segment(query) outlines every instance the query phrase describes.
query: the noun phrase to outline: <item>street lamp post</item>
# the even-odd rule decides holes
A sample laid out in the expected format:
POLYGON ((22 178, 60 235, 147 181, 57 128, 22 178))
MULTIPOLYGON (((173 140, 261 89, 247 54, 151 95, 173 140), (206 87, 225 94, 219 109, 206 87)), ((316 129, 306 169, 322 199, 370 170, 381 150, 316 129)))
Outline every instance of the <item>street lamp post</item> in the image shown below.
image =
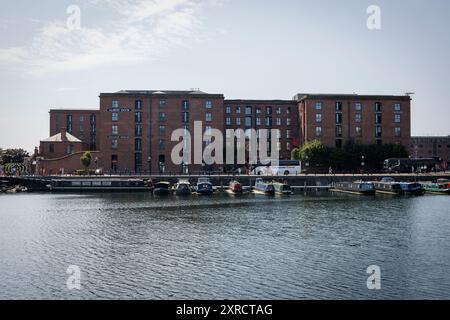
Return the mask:
POLYGON ((363 154, 361 157, 361 167, 362 173, 364 173, 365 161, 365 157, 363 154))
POLYGON ((152 173, 151 166, 152 157, 150 156, 149 155, 147 162, 148 160, 148 167, 149 175, 151 176, 152 173))

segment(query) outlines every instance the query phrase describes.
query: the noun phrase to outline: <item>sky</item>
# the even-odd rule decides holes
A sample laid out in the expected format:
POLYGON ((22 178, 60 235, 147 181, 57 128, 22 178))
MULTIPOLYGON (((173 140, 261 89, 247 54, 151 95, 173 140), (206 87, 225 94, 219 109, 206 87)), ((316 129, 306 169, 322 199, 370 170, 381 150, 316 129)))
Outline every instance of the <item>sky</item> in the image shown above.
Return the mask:
POLYGON ((0 148, 20 147, 30 151, 49 135, 49 108, 99 108, 99 92, 113 92, 125 89, 162 89, 185 90, 197 88, 210 93, 223 93, 227 99, 291 99, 297 93, 403 94, 414 91, 412 106, 412 135, 450 135, 450 1, 446 0, 276 0, 40 0, 0 1, 0 148), (379 19, 368 8, 374 5, 379 8, 379 19), (376 23, 379 28, 368 28, 367 20, 376 23))

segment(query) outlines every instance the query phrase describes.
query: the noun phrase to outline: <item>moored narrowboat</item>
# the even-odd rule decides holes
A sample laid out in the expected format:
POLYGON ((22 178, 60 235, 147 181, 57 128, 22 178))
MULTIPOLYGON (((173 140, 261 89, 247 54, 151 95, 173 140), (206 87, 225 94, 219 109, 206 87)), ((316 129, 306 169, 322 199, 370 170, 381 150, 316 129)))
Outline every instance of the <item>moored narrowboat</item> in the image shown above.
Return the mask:
POLYGON ((153 193, 154 195, 163 196, 171 194, 171 186, 169 182, 161 181, 162 182, 155 183, 153 193))
POLYGON ((393 194, 402 194, 402 188, 400 184, 401 183, 396 182, 393 178, 386 177, 381 179, 381 181, 374 181, 373 183, 376 190, 376 192, 380 193, 393 194))
POLYGON ((376 190, 374 185, 372 182, 368 182, 357 181, 353 182, 340 182, 334 183, 334 185, 331 191, 350 193, 364 195, 374 195, 376 190))
POLYGON ((273 195, 275 194, 275 190, 274 186, 272 182, 266 182, 261 178, 257 178, 259 179, 256 179, 254 188, 253 192, 259 194, 269 195, 273 195))
POLYGON ((402 190, 402 194, 420 195, 424 193, 424 190, 422 184, 415 182, 400 182, 400 185, 402 190))
POLYGON ((276 194, 283 195, 292 195, 293 193, 293 191, 291 187, 287 182, 282 183, 278 182, 273 183, 273 184, 275 191, 276 194))
POLYGON ((198 179, 196 188, 196 192, 201 195, 211 195, 214 191, 213 186, 209 178, 205 177, 202 177, 198 179))
POLYGON ((227 191, 232 194, 243 194, 243 188, 242 184, 238 181, 235 180, 230 182, 229 187, 227 191))
POLYGON ((436 183, 429 183, 423 184, 423 185, 425 191, 430 193, 445 194, 450 194, 450 180, 446 179, 438 179, 436 183))
POLYGON ((81 192, 109 192, 113 191, 126 192, 135 192, 139 191, 144 192, 146 191, 151 192, 153 189, 153 185, 150 180, 136 179, 55 179, 47 186, 50 191, 59 192, 66 192, 70 191, 81 192))
POLYGON ((188 180, 180 179, 176 184, 174 187, 175 194, 178 196, 188 196, 192 194, 192 188, 190 183, 188 180))

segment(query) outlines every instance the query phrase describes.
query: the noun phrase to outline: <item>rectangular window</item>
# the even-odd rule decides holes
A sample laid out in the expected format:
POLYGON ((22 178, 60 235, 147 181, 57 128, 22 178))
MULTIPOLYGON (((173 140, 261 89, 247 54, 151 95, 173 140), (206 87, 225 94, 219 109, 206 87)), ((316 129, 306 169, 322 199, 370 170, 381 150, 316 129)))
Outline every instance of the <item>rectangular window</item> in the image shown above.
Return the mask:
POLYGON ((375 123, 377 124, 381 124, 382 122, 382 115, 380 112, 378 115, 378 112, 375 116, 375 123))
POLYGON ((321 113, 317 113, 316 116, 316 123, 321 123, 322 121, 322 114, 321 113))
POLYGON ((241 124, 241 118, 236 118, 236 125, 240 126, 241 124))
POLYGON ((245 109, 245 114, 248 115, 252 115, 252 107, 251 106, 247 106, 245 109))
POLYGON ((355 110, 357 111, 361 111, 362 109, 362 104, 360 103, 356 103, 355 106, 355 110))
POLYGON ((250 117, 246 117, 245 120, 245 125, 248 129, 249 128, 252 126, 252 118, 250 117))
POLYGON ((83 133, 84 131, 84 127, 83 123, 80 123, 79 129, 80 133, 83 133))
POLYGON ((395 122, 396 123, 400 123, 401 121, 401 114, 395 114, 394 118, 395 122))
POLYGON ((241 108, 242 107, 238 106, 236 108, 236 114, 240 114, 241 112, 241 108))
POLYGON ((291 151, 291 144, 292 143, 288 142, 286 144, 286 149, 287 151, 291 151))
POLYGON ((112 108, 119 108, 119 102, 117 100, 113 100, 112 103, 112 108))
POLYGON ((135 151, 142 151, 142 139, 135 139, 135 151))
POLYGON ((336 143, 335 141, 336 148, 342 148, 342 139, 336 139, 336 143))
POLYGON ((380 102, 376 102, 375 105, 375 112, 382 112, 382 104, 380 102))
POLYGON ((111 148, 113 149, 117 149, 118 147, 118 139, 112 139, 111 142, 111 148))
POLYGON ((167 101, 165 100, 160 100, 159 103, 159 107, 161 108, 165 108, 167 104, 167 101))
POLYGON ((280 130, 276 130, 276 137, 277 139, 281 139, 281 131, 280 130))
POLYGON ((375 136, 377 137, 381 137, 382 135, 382 127, 380 126, 376 126, 375 129, 375 136))
POLYGON ((401 137, 401 128, 400 127, 396 127, 395 130, 395 136, 397 137, 401 137))
POLYGON ((281 118, 276 118, 276 124, 277 126, 281 126, 282 122, 281 118))
POLYGON ((291 118, 287 118, 286 121, 286 125, 289 126, 291 125, 291 118))
POLYGON ((342 113, 336 113, 336 124, 342 124, 343 118, 342 113))
POLYGON ((211 136, 212 132, 212 127, 210 126, 205 126, 205 135, 207 136, 211 136))
POLYGON ((291 130, 286 130, 286 138, 289 139, 291 138, 291 130))
POLYGON ((212 101, 206 101, 205 104, 206 109, 212 109, 212 101))
POLYGON ((113 114, 112 112, 112 121, 115 122, 119 120, 119 114, 114 112, 113 114))
POLYGON ((281 107, 277 107, 276 110, 276 114, 280 115, 282 112, 281 107))
POLYGON ((54 144, 50 144, 49 147, 49 151, 50 153, 54 153, 54 144))
POLYGON ((342 137, 342 126, 338 125, 337 127, 336 125, 336 137, 342 137))
POLYGON ((189 110, 189 101, 185 100, 183 101, 182 102, 182 110, 189 110))
POLYGON ((161 139, 159 141, 159 150, 161 151, 165 150, 165 140, 161 139))
POLYGON ((360 123, 362 120, 362 114, 360 113, 356 113, 355 116, 355 122, 360 123))
POLYGON ((142 121, 142 112, 138 112, 140 111, 136 112, 135 113, 135 122, 137 123, 141 123, 142 121))
POLYGON ((188 123, 189 121, 189 112, 183 112, 182 115, 182 122, 184 123, 188 123))
POLYGON ((394 106, 394 110, 397 111, 401 111, 401 104, 399 103, 395 103, 394 106))
POLYGON ((68 133, 72 133, 72 128, 73 130, 72 123, 72 119, 73 121, 72 115, 67 115, 66 120, 67 127, 66 129, 68 133))
POLYGON ((287 115, 291 114, 291 107, 288 107, 286 111, 286 114, 289 114, 287 115))
POLYGON ((82 114, 79 118, 80 123, 81 122, 84 122, 84 117, 82 114))
POLYGON ((266 126, 269 127, 272 125, 272 118, 268 117, 266 119, 266 126))
POLYGON ((117 135, 119 134, 118 127, 117 125, 112 125, 112 135, 117 135))
POLYGON ((141 137, 142 135, 142 125, 138 124, 136 125, 135 126, 135 136, 137 137, 141 137))
POLYGON ((140 110, 142 109, 142 101, 140 100, 136 100, 135 103, 135 109, 140 110))
POLYGON ((261 114, 262 113, 261 108, 262 107, 256 107, 256 112, 255 110, 256 114, 261 114))
POLYGON ((213 121, 212 120, 212 113, 206 113, 205 118, 206 116, 206 121, 209 122, 213 121))
POLYGON ((227 126, 231 125, 231 118, 227 117, 229 118, 226 118, 226 125, 229 125, 227 126))
POLYGON ((261 123, 261 118, 256 118, 256 124, 257 126, 261 126, 261 125, 262 121, 261 123))
POLYGON ((316 127, 316 136, 318 137, 322 136, 322 127, 316 127))
POLYGON ((162 125, 160 126, 159 127, 159 132, 160 136, 165 136, 166 132, 166 126, 162 125))
POLYGON ((165 121, 166 119, 166 113, 162 112, 160 112, 159 115, 159 120, 161 121, 165 121))
POLYGON ((335 106, 336 112, 342 112, 342 102, 336 102, 335 106))
POLYGON ((141 172, 142 168, 142 153, 135 153, 135 172, 141 172))
POLYGON ((231 107, 230 106, 226 106, 226 114, 231 114, 231 107))
POLYGON ((322 110, 322 103, 320 102, 316 102, 315 108, 317 109, 315 110, 322 110))
POLYGON ((362 136, 362 128, 358 126, 356 128, 355 126, 355 131, 357 136, 359 137, 362 136))
POLYGON ((268 106, 270 107, 266 107, 266 115, 271 115, 272 113, 272 107, 268 106))

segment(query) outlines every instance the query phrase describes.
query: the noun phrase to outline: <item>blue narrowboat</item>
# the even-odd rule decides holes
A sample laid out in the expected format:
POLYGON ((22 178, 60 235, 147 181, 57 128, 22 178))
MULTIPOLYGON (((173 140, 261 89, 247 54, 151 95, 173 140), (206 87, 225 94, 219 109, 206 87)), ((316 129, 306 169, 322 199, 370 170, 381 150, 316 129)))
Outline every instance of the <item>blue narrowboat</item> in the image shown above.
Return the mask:
POLYGON ((262 178, 259 178, 255 180, 254 193, 262 194, 267 195, 274 195, 275 193, 275 189, 273 183, 269 182, 265 182, 262 178))

